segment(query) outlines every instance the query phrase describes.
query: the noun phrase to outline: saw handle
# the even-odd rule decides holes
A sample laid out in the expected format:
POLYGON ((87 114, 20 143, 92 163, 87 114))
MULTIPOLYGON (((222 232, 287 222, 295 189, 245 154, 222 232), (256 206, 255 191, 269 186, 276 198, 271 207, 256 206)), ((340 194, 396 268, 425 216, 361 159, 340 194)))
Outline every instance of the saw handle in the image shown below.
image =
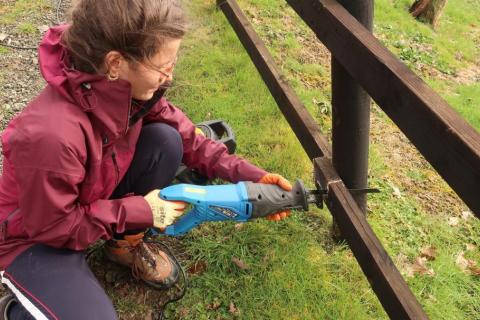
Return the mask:
POLYGON ((307 192, 301 180, 297 180, 293 186, 292 191, 286 191, 276 185, 247 182, 245 183, 248 195, 248 199, 252 206, 251 218, 257 218, 264 217, 279 212, 292 209, 299 209, 307 211, 309 206, 307 199, 307 192))

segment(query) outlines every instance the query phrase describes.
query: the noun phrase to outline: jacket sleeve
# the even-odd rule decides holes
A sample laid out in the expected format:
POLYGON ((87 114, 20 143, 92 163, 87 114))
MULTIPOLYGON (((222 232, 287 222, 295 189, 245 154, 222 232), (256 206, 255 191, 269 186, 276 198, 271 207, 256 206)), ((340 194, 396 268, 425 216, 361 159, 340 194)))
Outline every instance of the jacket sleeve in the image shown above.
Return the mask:
POLYGON ((256 182, 264 176, 266 172, 247 161, 237 156, 228 154, 228 150, 224 144, 216 142, 203 136, 195 133, 195 126, 187 116, 180 110, 171 104, 163 97, 158 104, 148 113, 144 119, 144 123, 155 122, 161 122, 166 123, 173 127, 180 133, 183 144, 183 163, 189 167, 198 169, 203 174, 210 178, 218 177, 231 182, 246 181, 252 181, 256 182))
POLYGON ((85 176, 85 164, 78 152, 56 136, 38 138, 33 141, 26 141, 26 139, 17 139, 13 142, 9 157, 13 164, 19 193, 19 208, 25 232, 28 236, 36 241, 55 247, 69 248, 75 250, 83 250, 99 239, 109 239, 114 232, 122 232, 126 229, 133 229, 146 228, 153 225, 153 217, 150 208, 145 200, 139 196, 113 200, 100 200, 87 204, 78 203, 79 187, 85 176))

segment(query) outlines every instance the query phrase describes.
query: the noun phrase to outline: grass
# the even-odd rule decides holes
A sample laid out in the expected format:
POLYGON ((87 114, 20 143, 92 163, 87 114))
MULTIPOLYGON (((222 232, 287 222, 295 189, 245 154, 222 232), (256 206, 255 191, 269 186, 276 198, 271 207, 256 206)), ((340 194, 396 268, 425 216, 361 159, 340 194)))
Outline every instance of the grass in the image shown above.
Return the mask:
POLYGON ((480 82, 469 85, 465 85, 457 86, 454 93, 445 97, 450 104, 455 106, 457 111, 466 119, 470 122, 470 124, 476 128, 480 128, 480 109, 478 108, 479 104, 478 105, 480 94, 480 82))
POLYGON ((13 5, 9 3, 0 3, 0 24, 5 25, 10 25, 15 24, 24 19, 33 20, 38 17, 44 14, 52 8, 50 1, 46 0, 16 0, 13 5))
MULTIPOLYGON (((186 266, 199 262, 207 266, 203 272, 190 275, 191 284, 186 296, 167 310, 168 318, 201 319, 387 319, 386 315, 351 252, 345 244, 333 242, 329 235, 332 219, 326 210, 315 209, 307 213, 296 212, 289 218, 278 223, 260 220, 237 226, 232 223, 208 224, 194 230, 181 240, 190 257, 186 266), (239 268, 231 259, 238 258, 247 265, 246 269, 239 268)), ((372 132, 369 169, 370 185, 381 189, 382 193, 369 197, 369 221, 383 244, 402 272, 407 273, 399 257, 411 264, 424 246, 435 246, 438 251, 436 259, 426 263, 435 276, 419 275, 405 279, 431 319, 479 319, 480 283, 478 278, 463 272, 456 264, 457 255, 464 250, 466 258, 480 263, 479 250, 467 251, 466 244, 480 245, 480 224, 478 220, 460 218, 466 208, 452 196, 452 192, 425 162, 405 153, 410 151, 392 149, 388 133, 393 124, 374 106, 371 116, 380 122, 387 133, 372 132), (453 216, 459 222, 453 226, 448 223, 453 216), (401 161, 395 160, 394 153, 400 153, 401 161)), ((195 122, 218 118, 224 119, 232 125, 237 136, 238 153, 268 171, 281 173, 291 180, 301 178, 312 188, 312 165, 297 140, 223 14, 215 6, 215 1, 185 1, 192 17, 192 29, 184 42, 176 73, 176 86, 167 93, 171 101, 181 107, 195 122)), ((479 64, 480 28, 477 24, 480 8, 473 0, 450 1, 437 31, 412 19, 406 12, 411 0, 376 0, 375 33, 385 45, 424 79, 476 128, 480 129, 480 88, 478 83, 458 82, 457 76, 463 71, 479 64)), ((241 0, 240 4, 267 45, 284 75, 324 131, 328 133, 331 125, 330 82, 329 59, 315 41, 311 32, 284 2, 273 0, 241 0)), ((107 290, 122 318, 143 319, 150 307, 140 300, 145 293, 142 287, 133 288, 129 281, 114 282, 107 290)), ((0 24, 14 25, 21 32, 31 34, 37 26, 28 22, 30 17, 49 8, 48 1, 24 1, 9 5, 0 5, 0 24)), ((94 269, 101 273, 108 272, 108 267, 94 269)))
POLYGON ((17 28, 18 29, 20 33, 29 34, 34 34, 38 32, 38 30, 33 24, 26 22, 19 24, 17 28))

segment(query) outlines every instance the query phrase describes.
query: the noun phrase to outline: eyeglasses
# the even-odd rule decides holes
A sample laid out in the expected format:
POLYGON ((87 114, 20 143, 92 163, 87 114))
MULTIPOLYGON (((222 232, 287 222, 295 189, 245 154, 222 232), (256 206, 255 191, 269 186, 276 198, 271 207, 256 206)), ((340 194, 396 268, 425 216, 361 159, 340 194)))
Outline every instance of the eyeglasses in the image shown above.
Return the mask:
POLYGON ((160 67, 158 67, 152 64, 149 64, 150 67, 154 70, 158 72, 162 75, 167 78, 169 78, 173 76, 173 71, 177 62, 178 58, 178 56, 176 56, 173 61, 166 64, 160 67))

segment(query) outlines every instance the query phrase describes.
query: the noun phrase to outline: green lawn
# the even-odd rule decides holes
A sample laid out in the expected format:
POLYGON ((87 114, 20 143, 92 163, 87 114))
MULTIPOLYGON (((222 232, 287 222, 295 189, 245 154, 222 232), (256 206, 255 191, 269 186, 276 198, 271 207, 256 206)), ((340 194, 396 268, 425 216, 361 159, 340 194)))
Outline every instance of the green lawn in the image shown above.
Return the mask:
MULTIPOLYGON (((315 209, 307 213, 294 213, 290 218, 277 223, 261 220, 237 226, 230 222, 204 225, 184 237, 181 242, 190 257, 184 264, 189 267, 196 262, 206 267, 204 271, 190 275, 190 287, 185 297, 166 310, 168 319, 387 319, 386 315, 347 245, 336 243, 330 238, 331 217, 328 211, 315 209), (248 267, 241 269, 231 259, 240 259, 248 267)), ((425 263, 432 272, 405 278, 431 319, 480 319, 480 277, 467 274, 458 266, 459 256, 480 263, 480 222, 464 213, 467 209, 432 169, 404 140, 393 124, 377 107, 372 107, 372 139, 370 149, 370 185, 381 189, 382 193, 369 197, 369 221, 385 247, 405 275, 424 247, 437 247, 435 259, 425 263)), ((291 180, 301 178, 312 188, 312 165, 275 103, 225 17, 212 0, 184 1, 191 16, 191 30, 184 42, 176 73, 176 86, 167 93, 170 100, 182 108, 196 122, 221 117, 232 125, 237 136, 238 153, 268 171, 280 173, 291 180)), ((437 31, 412 19, 407 12, 412 0, 376 0, 375 33, 383 43, 437 91, 476 128, 480 130, 480 78, 480 2, 476 0, 450 0, 437 31)), ((331 125, 329 55, 284 1, 272 0, 240 0, 240 5, 270 50, 286 78, 327 134, 331 125)), ((39 35, 35 17, 53 9, 52 2, 43 0, 0 3, 0 25, 14 25, 17 32, 32 36, 39 35)), ((149 309, 144 289, 126 280, 111 283, 107 288, 122 319, 144 319, 149 309)), ((96 273, 111 276, 108 265, 97 268, 96 273)), ((12 53, 0 47, 0 54, 12 53)))

